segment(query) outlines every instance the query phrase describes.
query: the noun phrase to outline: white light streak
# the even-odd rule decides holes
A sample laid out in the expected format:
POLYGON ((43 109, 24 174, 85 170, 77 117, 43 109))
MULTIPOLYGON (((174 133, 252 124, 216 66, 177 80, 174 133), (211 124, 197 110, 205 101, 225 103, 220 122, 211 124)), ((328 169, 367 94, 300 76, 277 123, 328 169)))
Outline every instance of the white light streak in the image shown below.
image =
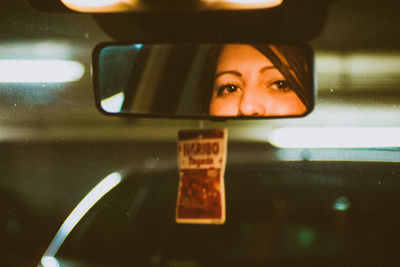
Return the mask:
POLYGON ((316 64, 316 69, 319 74, 324 74, 328 75, 332 73, 344 72, 348 75, 368 74, 373 76, 379 75, 398 74, 400 71, 400 53, 351 53, 347 54, 333 53, 327 53, 321 52, 316 54, 315 62, 316 64))
POLYGON ((123 92, 119 92, 121 93, 116 94, 101 101, 101 107, 107 112, 114 113, 118 113, 121 111, 123 103, 124 103, 125 96, 123 92))
POLYGON ((59 267, 60 265, 58 261, 55 257, 47 256, 46 256, 41 259, 41 263, 43 267, 59 267))
POLYGON ((105 178, 90 191, 71 213, 64 222, 60 228, 43 256, 42 260, 48 257, 54 257, 62 243, 63 243, 65 239, 81 219, 100 199, 117 185, 121 182, 121 173, 115 172, 105 178))
POLYGON ((400 162, 400 151, 392 150, 374 150, 369 149, 366 151, 363 149, 281 149, 277 151, 277 156, 279 160, 286 161, 305 161, 303 160, 312 161, 347 161, 370 162, 400 162))
MULTIPOLYGON (((341 87, 347 90, 361 90, 364 92, 367 90, 380 90, 384 87, 397 87, 397 83, 400 72, 400 53, 396 52, 384 53, 363 53, 355 52, 346 54, 340 53, 334 53, 320 52, 316 54, 315 61, 318 80, 321 85, 328 84, 341 87), (342 78, 346 76, 346 80, 342 78)), ((321 90, 331 90, 332 86, 323 86, 318 89, 321 90)))
POLYGON ((309 127, 285 127, 271 130, 268 134, 268 141, 275 146, 282 148, 377 148, 400 147, 400 127, 363 127, 355 128, 309 127))
POLYGON ((75 61, 57 60, 0 60, 0 83, 63 83, 76 81, 82 78, 85 72, 85 67, 80 63, 75 61))
POLYGON ((45 41, 29 40, 22 41, 20 40, 14 40, 10 41, 2 41, 0 45, 1 46, 0 53, 0 59, 27 60, 39 60, 43 59, 52 60, 50 59, 59 60, 69 60, 75 56, 76 52, 76 48, 72 43, 76 44, 76 42, 60 40, 45 41))

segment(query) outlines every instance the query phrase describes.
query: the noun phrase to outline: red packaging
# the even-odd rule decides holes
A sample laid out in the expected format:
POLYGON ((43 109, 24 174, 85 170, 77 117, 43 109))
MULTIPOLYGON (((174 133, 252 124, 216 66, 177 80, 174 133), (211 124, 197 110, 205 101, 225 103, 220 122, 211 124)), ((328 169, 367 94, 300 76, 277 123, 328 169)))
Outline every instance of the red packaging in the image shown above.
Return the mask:
POLYGON ((227 143, 227 129, 202 129, 200 130, 183 130, 178 132, 178 162, 180 179, 176 211, 176 219, 177 223, 212 224, 223 224, 225 221, 225 195, 224 176, 226 159, 227 143))

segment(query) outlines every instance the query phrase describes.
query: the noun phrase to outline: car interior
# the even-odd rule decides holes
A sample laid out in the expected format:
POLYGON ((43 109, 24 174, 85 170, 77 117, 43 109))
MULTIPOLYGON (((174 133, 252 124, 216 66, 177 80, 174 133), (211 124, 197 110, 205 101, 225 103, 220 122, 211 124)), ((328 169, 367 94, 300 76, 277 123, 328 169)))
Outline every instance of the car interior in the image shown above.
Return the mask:
MULTIPOLYGON (((398 266, 400 166, 400 57, 399 4, 394 1, 352 0, 97 0, 3 0, 0 6, 0 155, 1 159, 0 172, 0 266, 189 266, 398 266), (192 158, 193 170, 221 158, 218 175, 224 219, 221 223, 180 223, 176 208, 195 200, 182 197, 184 179, 179 148, 181 131, 207 132, 211 129, 225 130, 226 155, 216 153, 215 158, 192 158), (253 99, 247 103, 260 108, 246 114, 244 99, 253 99)), ((207 137, 200 136, 186 142, 196 142, 190 153, 208 155, 213 153, 206 145, 207 137)))

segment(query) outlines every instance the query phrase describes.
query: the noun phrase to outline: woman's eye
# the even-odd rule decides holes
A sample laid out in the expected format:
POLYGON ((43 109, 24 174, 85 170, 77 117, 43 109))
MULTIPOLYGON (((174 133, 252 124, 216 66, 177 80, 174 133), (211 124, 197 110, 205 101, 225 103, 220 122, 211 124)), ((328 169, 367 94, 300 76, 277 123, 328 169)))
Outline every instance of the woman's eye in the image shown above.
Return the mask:
POLYGON ((283 91, 281 92, 286 92, 290 91, 290 89, 287 81, 285 80, 276 80, 278 81, 274 81, 271 85, 274 90, 283 91))
POLYGON ((227 84, 219 87, 218 88, 217 94, 218 96, 222 96, 232 94, 238 92, 240 89, 240 87, 236 85, 232 84, 227 84))

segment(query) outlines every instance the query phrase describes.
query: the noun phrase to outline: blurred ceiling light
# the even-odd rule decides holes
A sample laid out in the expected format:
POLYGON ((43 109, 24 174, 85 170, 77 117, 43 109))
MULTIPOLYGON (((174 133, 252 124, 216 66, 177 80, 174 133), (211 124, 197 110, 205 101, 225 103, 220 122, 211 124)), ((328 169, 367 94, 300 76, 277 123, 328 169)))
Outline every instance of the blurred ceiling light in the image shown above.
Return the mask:
MULTIPOLYGON (((370 90, 382 89, 385 87, 397 87, 399 74, 400 74, 400 52, 388 52, 384 53, 368 52, 362 53, 358 52, 340 53, 318 52, 315 58, 316 68, 320 85, 329 84, 343 87, 348 91, 358 89, 363 91, 370 90)), ((319 90, 331 90, 330 86, 320 87, 319 90)))
POLYGON ((86 47, 81 43, 78 44, 76 41, 70 41, 57 39, 49 40, 39 40, 34 39, 30 40, 4 40, 0 41, 0 59, 27 60, 25 59, 34 60, 49 59, 60 60, 75 60, 86 47))
POLYGON ((400 147, 400 127, 361 127, 357 128, 313 127, 284 127, 271 130, 268 135, 268 139, 270 143, 277 147, 284 148, 385 148, 400 147))
POLYGON ((236 8, 240 9, 245 8, 243 9, 262 8, 270 8, 278 6, 282 4, 283 0, 202 0, 202 2, 208 5, 218 7, 230 9, 234 9, 236 8))
POLYGON ((132 10, 136 4, 137 0, 60 0, 64 5, 70 9, 81 12, 120 12, 132 10))
POLYGON ((101 101, 101 107, 107 112, 113 113, 117 113, 121 111, 123 103, 124 103, 125 96, 123 92, 119 92, 121 93, 116 94, 101 101))
POLYGON ((340 53, 317 52, 315 57, 316 69, 320 74, 329 74, 333 72, 344 72, 352 74, 368 74, 372 75, 393 74, 398 74, 400 67, 400 53, 396 52, 376 53, 377 52, 362 53, 358 52, 340 53))
POLYGON ((100 199, 121 182, 122 177, 120 173, 114 172, 106 177, 92 189, 76 207, 67 218, 62 225, 53 239, 41 260, 52 258, 57 252, 59 248, 66 238, 76 225, 82 218, 100 199))
POLYGON ((400 162, 400 151, 389 149, 368 149, 366 153, 366 149, 330 149, 308 149, 279 149, 277 152, 277 156, 279 160, 284 161, 347 161, 370 162, 400 162))
POLYGON ((333 208, 334 209, 338 211, 346 211, 350 206, 350 202, 348 198, 344 197, 340 197, 334 201, 333 208))
POLYGON ((85 72, 85 67, 80 63, 75 61, 57 60, 0 60, 0 83, 59 83, 72 82, 81 79, 85 72))
POLYGON ((143 44, 137 43, 139 44, 134 44, 134 47, 139 50, 143 47, 143 44))

